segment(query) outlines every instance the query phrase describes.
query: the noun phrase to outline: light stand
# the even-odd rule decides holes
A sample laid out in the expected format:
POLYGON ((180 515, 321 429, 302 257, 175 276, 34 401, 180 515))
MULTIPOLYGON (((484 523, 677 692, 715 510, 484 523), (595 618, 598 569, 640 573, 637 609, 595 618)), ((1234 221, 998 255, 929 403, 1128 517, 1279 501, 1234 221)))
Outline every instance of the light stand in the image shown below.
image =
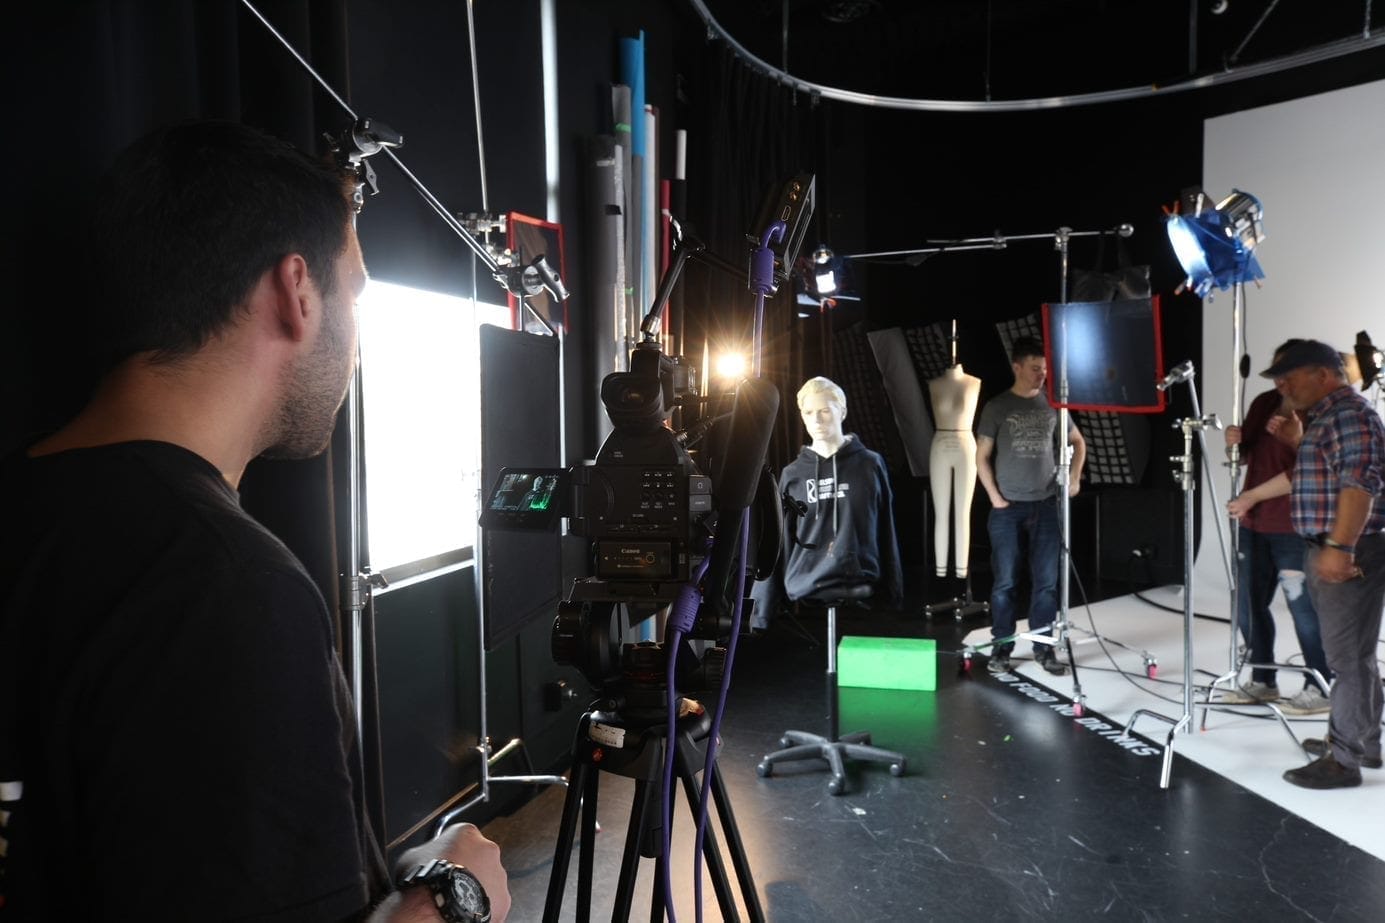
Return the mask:
MULTIPOLYGON (((241 2, 326 93, 351 117, 354 125, 330 142, 341 164, 355 170, 360 178, 354 195, 358 212, 363 204, 365 185, 373 195, 378 191, 374 172, 366 158, 382 152, 448 227, 452 229, 506 291, 516 296, 559 342, 560 358, 563 338, 526 299, 545 290, 561 302, 570 294, 542 254, 527 265, 502 265, 401 161, 391 148, 402 146, 403 138, 382 123, 361 118, 333 88, 249 0, 241 2)), ((372 590, 385 587, 383 576, 373 573, 363 559, 362 493, 361 368, 358 360, 348 391, 349 460, 349 548, 343 595, 347 609, 348 638, 345 647, 350 660, 349 677, 355 713, 357 739, 365 746, 364 696, 365 686, 364 621, 372 590)), ((439 817, 434 836, 456 817, 475 804, 488 799, 491 782, 512 782, 567 785, 565 778, 555 775, 490 776, 490 765, 523 746, 518 737, 493 753, 488 733, 486 662, 484 640, 484 608, 478 605, 478 674, 480 686, 479 740, 480 772, 478 795, 439 817)), ((479 601, 482 578, 477 558, 476 582, 479 601)), ((479 86, 474 81, 479 135, 479 86)), ((559 403, 563 404, 561 373, 559 403)))
MULTIPOLYGON (((1156 387, 1160 390, 1166 390, 1178 383, 1186 383, 1194 419, 1204 419, 1195 385, 1196 370, 1192 360, 1187 360, 1173 368, 1156 387)), ((1236 582, 1234 565, 1235 543, 1229 543, 1224 521, 1218 516, 1215 522, 1223 563, 1229 586, 1234 588, 1236 582)), ((1221 509, 1213 475, 1211 456, 1208 451, 1204 431, 1198 429, 1198 437, 1209 494, 1214 508, 1221 509)), ((1223 426, 1214 413, 1207 416, 1217 430, 1223 426)), ((1185 583, 1190 583, 1192 576, 1191 572, 1185 572, 1185 583)), ((1180 476, 1175 473, 1175 481, 1181 484, 1180 476)))
MULTIPOLYGON (((1125 724, 1124 732, 1128 737, 1141 716, 1169 723, 1170 729, 1164 743, 1160 782, 1160 788, 1167 789, 1170 783, 1174 739, 1177 732, 1192 733, 1193 688, 1192 645, 1193 606, 1194 532, 1196 512, 1194 465, 1192 450, 1192 436, 1196 432, 1208 473, 1208 484, 1214 504, 1218 503, 1212 480, 1206 447, 1205 430, 1209 427, 1221 430, 1222 425, 1215 414, 1201 415, 1192 381, 1194 374, 1191 362, 1185 362, 1166 378, 1166 382, 1175 377, 1188 382, 1195 416, 1177 421, 1173 427, 1182 429, 1184 437, 1183 454, 1170 459, 1178 465, 1173 476, 1184 492, 1184 627, 1183 634, 1184 662, 1182 714, 1176 719, 1149 709, 1136 709, 1125 724)), ((1272 711, 1297 746, 1298 740, 1281 712, 1271 706, 1272 711)), ((1227 559, 1228 573, 1232 567, 1227 559)))
MULTIPOLYGON (((1241 670, 1247 665, 1240 651, 1238 632, 1242 598, 1247 589, 1242 586, 1235 563, 1240 560, 1240 528, 1231 527, 1227 568, 1231 613, 1229 621, 1228 669, 1213 679, 1208 688, 1206 701, 1210 705, 1212 694, 1222 683, 1234 688, 1241 670)), ((1232 402, 1232 425, 1240 428, 1243 422, 1245 378, 1249 370, 1245 343, 1245 305, 1244 282, 1236 280, 1233 284, 1232 336, 1233 393, 1232 402)), ((1235 497, 1240 494, 1242 467, 1239 443, 1228 447, 1228 467, 1230 482, 1230 496, 1235 497)), ((1219 537, 1223 536, 1223 527, 1226 520, 1209 471, 1208 480, 1219 537)), ((1282 713, 1270 703, 1240 703, 1269 708, 1284 721, 1282 713)), ((1203 709, 1201 727, 1205 731, 1208 711, 1203 709)), ((1197 413, 1196 392, 1190 385, 1194 403, 1194 412, 1197 413)), ((1202 449, 1205 458, 1209 457, 1204 442, 1202 449)), ((1246 627, 1252 631, 1254 623, 1252 618, 1246 627)), ((1186 579, 1191 587, 1191 572, 1186 579)), ((1223 537, 1223 548, 1228 545, 1223 537)))
MULTIPOLYGON (((1070 420, 1067 368, 1067 348, 1062 353, 1057 384, 1060 445, 1056 475, 1060 524, 1059 610, 1055 621, 1043 632, 1024 632, 1016 636, 1037 643, 1064 647, 1073 675, 1073 701, 1075 714, 1080 715, 1085 711, 1085 699, 1070 636, 1071 510, 1070 483, 1073 448, 1069 440, 1070 420)), ((1099 236, 1113 232, 1109 230, 1078 232, 1061 226, 1053 233, 1054 246, 1060 255, 1060 303, 1066 304, 1070 238, 1083 236, 1099 236)), ((1121 225, 1114 233, 1129 237, 1129 225, 1121 225)), ((1152 657, 1146 653, 1145 658, 1147 673, 1152 663, 1152 657)), ((1094 636, 1087 641, 1099 640, 1094 636)))
MULTIPOLYGON (((1239 653, 1238 627, 1242 597, 1245 591, 1233 562, 1240 561, 1240 528, 1230 528, 1228 571, 1231 610, 1228 647, 1228 670, 1213 680, 1208 691, 1209 702, 1213 691, 1223 682, 1235 687, 1242 665, 1242 659, 1239 653)), ((1248 369, 1247 355, 1245 347, 1245 301, 1243 280, 1233 283, 1232 338, 1233 395, 1232 402, 1232 425, 1240 428, 1243 424, 1245 379, 1248 369)), ((1240 494, 1242 466, 1239 443, 1228 447, 1228 468, 1230 483, 1230 496, 1234 498, 1240 494)), ((1219 537, 1224 521, 1228 519, 1213 491, 1212 497, 1219 537)), ((1207 714, 1204 710, 1203 721, 1204 730, 1207 714)), ((1205 444, 1202 449, 1206 457, 1205 444)), ((1209 475, 1209 488, 1212 481, 1209 475)))
POLYGON ((1192 445, 1193 432, 1197 432, 1201 440, 1206 426, 1221 427, 1214 414, 1205 418, 1195 417, 1178 420, 1174 427, 1182 429, 1184 440, 1183 454, 1170 459, 1180 465, 1174 476, 1184 492, 1184 564, 1185 574, 1183 643, 1184 647, 1183 711, 1179 718, 1174 719, 1149 709, 1137 709, 1132 713, 1123 731, 1128 738, 1136 722, 1143 715, 1171 724, 1164 746, 1160 780, 1160 788, 1169 788, 1174 739, 1179 730, 1191 734, 1192 724, 1191 716, 1193 691, 1191 658, 1192 653, 1193 587, 1195 502, 1194 495, 1196 484, 1192 445))
MULTIPOLYGON (((1249 357, 1245 347, 1245 281, 1264 278, 1253 251, 1265 236, 1262 221, 1263 209, 1257 197, 1235 189, 1213 207, 1206 208, 1206 194, 1199 190, 1185 196, 1192 214, 1186 217, 1170 214, 1167 229, 1172 248, 1188 276, 1184 285, 1203 298, 1214 288, 1233 288, 1232 337, 1233 394, 1232 425, 1242 427, 1245 379, 1249 373, 1249 357)), ((1240 560, 1239 528, 1232 528, 1228 561, 1231 614, 1229 621, 1228 671, 1214 679, 1208 692, 1208 703, 1215 688, 1222 683, 1235 684, 1243 664, 1237 637, 1244 590, 1231 563, 1240 560)), ((1232 497, 1239 495, 1241 483, 1240 445, 1231 445, 1227 454, 1232 497)), ((1223 511, 1213 492, 1216 520, 1220 536, 1223 511)), ((1283 721, 1279 708, 1268 706, 1283 721)))

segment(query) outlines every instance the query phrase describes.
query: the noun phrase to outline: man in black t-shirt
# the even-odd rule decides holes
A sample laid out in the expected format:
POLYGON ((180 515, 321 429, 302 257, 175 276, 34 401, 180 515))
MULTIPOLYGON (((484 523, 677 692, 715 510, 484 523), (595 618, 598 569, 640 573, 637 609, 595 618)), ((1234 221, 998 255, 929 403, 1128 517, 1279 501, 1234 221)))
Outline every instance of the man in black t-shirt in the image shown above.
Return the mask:
MULTIPOLYGON (((109 368, 88 405, 66 426, 0 463, 0 584, 0 817, 8 853, 0 862, 0 919, 439 920, 428 886, 393 892, 363 807, 360 755, 327 607, 313 582, 288 549, 240 508, 237 487, 247 463, 258 455, 305 458, 325 449, 355 363, 355 302, 367 279, 352 218, 350 177, 256 131, 230 123, 190 123, 155 132, 126 151, 105 183, 94 215, 91 253, 104 296, 90 328, 109 368)), ((489 894, 493 921, 505 919, 510 899, 497 847, 470 825, 456 825, 440 839, 405 854, 401 868, 440 859, 468 867, 489 894)))

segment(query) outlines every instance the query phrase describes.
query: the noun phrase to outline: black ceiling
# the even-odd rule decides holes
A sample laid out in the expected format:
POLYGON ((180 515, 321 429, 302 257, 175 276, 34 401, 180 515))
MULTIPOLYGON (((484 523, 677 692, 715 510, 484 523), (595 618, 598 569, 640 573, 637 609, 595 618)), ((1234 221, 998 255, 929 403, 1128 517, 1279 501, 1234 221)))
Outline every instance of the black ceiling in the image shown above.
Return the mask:
POLYGON ((774 67, 785 67, 795 78, 857 92, 896 97, 971 100, 999 100, 1071 95, 1150 85, 1163 85, 1256 64, 1328 43, 1362 39, 1367 30, 1376 38, 1385 30, 1385 5, 1361 0, 847 0, 703 0, 715 19, 747 50, 774 67))

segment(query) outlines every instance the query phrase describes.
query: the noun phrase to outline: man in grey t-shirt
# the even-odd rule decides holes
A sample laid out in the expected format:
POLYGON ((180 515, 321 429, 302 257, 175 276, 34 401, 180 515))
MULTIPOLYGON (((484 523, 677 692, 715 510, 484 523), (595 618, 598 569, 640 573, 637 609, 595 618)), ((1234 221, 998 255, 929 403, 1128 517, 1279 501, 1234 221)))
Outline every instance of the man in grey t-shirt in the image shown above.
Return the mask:
MULTIPOLYGON (((994 646, 988 668, 993 674, 1009 671, 1017 620, 1016 591, 1026 543, 1031 587, 1028 625, 1030 632, 1046 629, 1055 620, 1060 541, 1056 503, 1057 413, 1042 394, 1048 367, 1041 342, 1031 337, 1022 337, 1013 344, 1011 355, 1014 383, 1010 389, 990 399, 982 409, 977 432, 977 474, 993 505, 988 520, 994 581, 990 602, 994 646)), ((1070 425, 1069 434, 1073 449, 1068 495, 1077 494, 1086 452, 1085 442, 1077 428, 1070 425)), ((1034 644, 1035 659, 1050 673, 1062 675, 1068 668, 1057 660, 1052 645, 1034 644)))

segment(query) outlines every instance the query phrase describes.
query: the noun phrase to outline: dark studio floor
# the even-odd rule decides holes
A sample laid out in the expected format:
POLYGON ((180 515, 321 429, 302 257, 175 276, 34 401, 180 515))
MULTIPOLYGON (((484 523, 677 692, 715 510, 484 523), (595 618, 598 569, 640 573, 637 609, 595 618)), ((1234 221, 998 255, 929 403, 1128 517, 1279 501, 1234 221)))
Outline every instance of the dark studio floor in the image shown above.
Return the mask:
MULTIPOLYGON (((882 766, 850 770, 847 794, 830 796, 822 763, 811 761, 779 768, 771 779, 757 777, 755 765, 785 729, 819 730, 825 727, 823 617, 808 611, 800 622, 820 642, 812 646, 784 620, 739 648, 719 761, 768 921, 1059 920, 1378 920, 1385 917, 1385 863, 1191 760, 1176 755, 1172 788, 1160 789, 1158 747, 1129 750, 1100 733, 1100 720, 1078 724, 1062 696, 1010 675, 1005 682, 981 668, 959 677, 955 653, 964 634, 986 624, 987 615, 922 617, 922 600, 913 600, 904 614, 842 613, 839 630, 844 635, 933 637, 939 648, 938 689, 931 693, 842 689, 842 730, 871 729, 876 743, 906 753, 908 774, 896 779, 882 766)), ((565 793, 552 787, 484 829, 504 848, 514 900, 513 921, 541 919, 565 793)), ((633 793, 630 779, 600 772, 592 918, 609 919, 633 793)), ((680 919, 694 920, 691 880, 692 825, 683 802, 673 828, 673 871, 680 919)), ((642 860, 631 918, 649 918, 654 862, 642 860)), ((561 920, 576 920, 578 849, 573 850, 561 920)), ((705 920, 722 919, 710 886, 705 887, 705 920)))

